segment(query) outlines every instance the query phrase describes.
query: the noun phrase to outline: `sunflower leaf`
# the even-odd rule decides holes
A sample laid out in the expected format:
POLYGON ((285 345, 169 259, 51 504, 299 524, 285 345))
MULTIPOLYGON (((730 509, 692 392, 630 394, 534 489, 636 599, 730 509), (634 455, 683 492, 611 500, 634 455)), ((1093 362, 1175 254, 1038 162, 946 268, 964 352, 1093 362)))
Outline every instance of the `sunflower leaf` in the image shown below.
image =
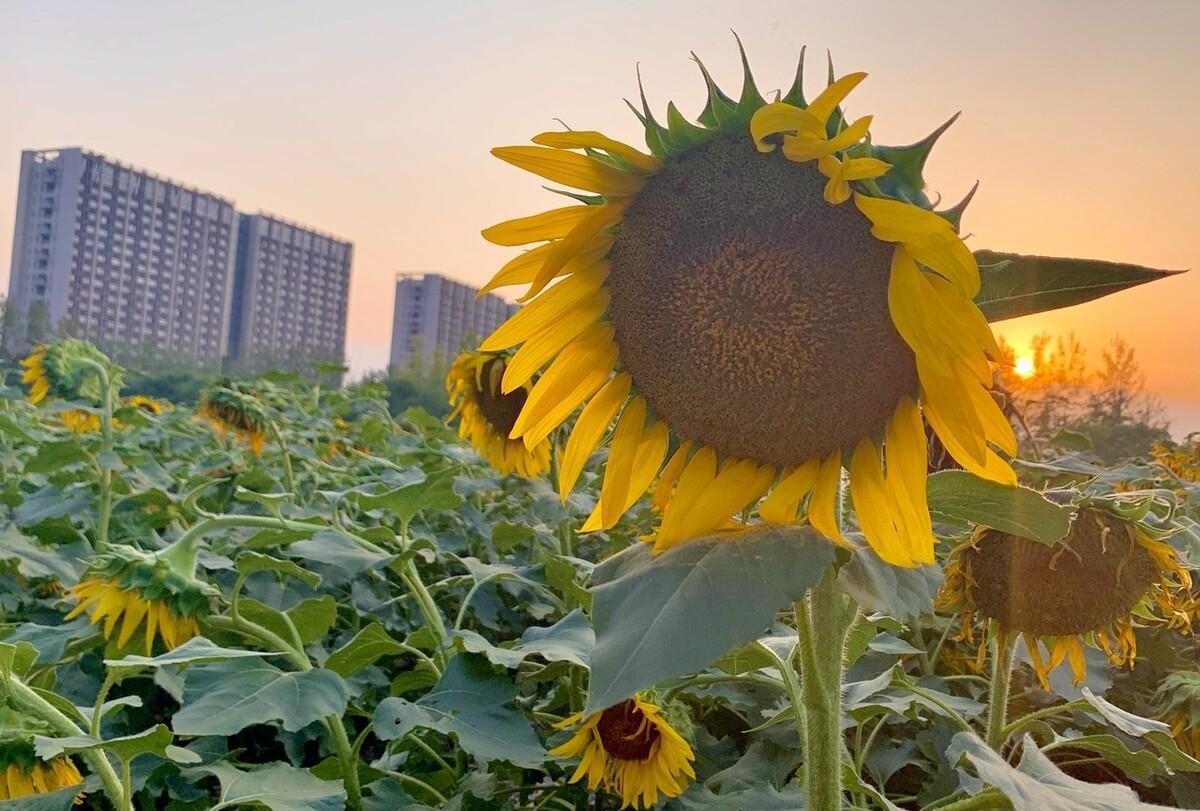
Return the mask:
POLYGON ((338 811, 345 807, 346 794, 341 780, 331 781, 321 780, 308 771, 278 762, 262 768, 243 771, 223 761, 188 769, 183 776, 194 778, 203 775, 215 776, 220 784, 220 793, 217 799, 221 808, 262 807, 275 811, 338 811))
POLYGON ((717 535, 691 540, 653 557, 647 545, 638 545, 611 558, 595 569, 592 588, 596 645, 592 652, 588 713, 609 707, 662 680, 700 671, 738 646, 761 635, 769 627, 777 611, 803 596, 820 578, 834 557, 832 546, 810 527, 769 527, 753 532, 717 535))
POLYGON ((981 250, 974 253, 980 265, 981 287, 975 301, 989 321, 998 321, 1078 305, 1125 289, 1185 272, 1150 268, 1132 264, 1082 259, 1032 256, 981 250))
POLYGON ((942 471, 929 477, 927 496, 930 509, 935 518, 966 528, 975 523, 1050 546, 1054 545, 1068 533, 1074 516, 1074 509, 1070 506, 1055 504, 1036 491, 1023 487, 1006 485, 986 480, 964 471, 942 471))

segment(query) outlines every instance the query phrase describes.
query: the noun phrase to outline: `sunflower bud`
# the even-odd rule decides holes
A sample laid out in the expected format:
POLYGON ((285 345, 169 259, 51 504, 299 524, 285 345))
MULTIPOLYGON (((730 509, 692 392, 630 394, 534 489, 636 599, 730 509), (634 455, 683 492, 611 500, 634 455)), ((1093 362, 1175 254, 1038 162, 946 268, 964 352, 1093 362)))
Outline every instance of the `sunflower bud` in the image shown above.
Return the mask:
POLYGON ((68 400, 80 400, 99 406, 103 401, 105 394, 97 365, 105 368, 111 381, 116 377, 118 371, 104 354, 91 343, 75 339, 68 339, 52 344, 40 345, 21 362, 24 370, 21 381, 29 386, 29 399, 37 404, 48 398, 68 400))
MULTIPOLYGON (((0 800, 12 800, 39 794, 47 794, 82 784, 83 778, 71 758, 64 755, 45 760, 37 756, 33 740, 35 734, 51 734, 51 729, 36 719, 7 708, 0 708, 0 800)), ((75 801, 79 805, 83 799, 81 794, 75 801)))
POLYGON ((157 634, 166 649, 173 649, 199 634, 198 619, 209 614, 211 598, 217 594, 216 590, 195 578, 197 547, 194 537, 186 536, 158 553, 146 553, 129 546, 115 545, 94 560, 79 583, 68 590, 77 603, 67 616, 68 620, 87 612, 93 624, 103 623, 102 632, 106 639, 115 640, 117 647, 123 649, 139 629, 143 630, 145 654, 150 656, 157 634))
POLYGON ((265 441, 269 420, 265 405, 258 397, 244 391, 233 381, 225 381, 209 387, 201 393, 198 414, 220 435, 232 434, 250 447, 254 454, 260 454, 265 441))

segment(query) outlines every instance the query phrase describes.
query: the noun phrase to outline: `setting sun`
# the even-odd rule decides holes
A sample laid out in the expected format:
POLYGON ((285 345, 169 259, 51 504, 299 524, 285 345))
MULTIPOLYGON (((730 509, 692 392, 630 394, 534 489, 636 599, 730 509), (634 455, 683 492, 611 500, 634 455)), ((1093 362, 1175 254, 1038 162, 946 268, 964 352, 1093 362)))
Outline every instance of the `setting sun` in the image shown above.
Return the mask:
POLYGON ((1023 379, 1031 378, 1036 373, 1036 368, 1033 359, 1028 356, 1023 356, 1016 359, 1014 366, 1014 371, 1017 376, 1023 379))

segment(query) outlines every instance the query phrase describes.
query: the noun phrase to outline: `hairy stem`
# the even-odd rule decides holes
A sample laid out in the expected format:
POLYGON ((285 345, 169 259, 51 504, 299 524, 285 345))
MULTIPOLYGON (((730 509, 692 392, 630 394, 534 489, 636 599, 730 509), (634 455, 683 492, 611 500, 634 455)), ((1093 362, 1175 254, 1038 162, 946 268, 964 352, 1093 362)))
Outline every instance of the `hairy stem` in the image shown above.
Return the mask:
POLYGON ((997 634, 994 645, 989 695, 988 721, 986 743, 995 751, 1000 752, 1008 737, 1006 726, 1008 705, 1015 648, 1015 637, 1000 629, 997 634))

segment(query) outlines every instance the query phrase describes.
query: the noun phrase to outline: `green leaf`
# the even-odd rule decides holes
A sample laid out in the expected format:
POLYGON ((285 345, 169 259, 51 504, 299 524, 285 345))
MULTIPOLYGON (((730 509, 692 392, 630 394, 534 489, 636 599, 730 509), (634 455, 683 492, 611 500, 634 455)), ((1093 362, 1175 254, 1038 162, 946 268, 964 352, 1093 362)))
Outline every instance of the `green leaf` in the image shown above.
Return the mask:
MULTIPOLYGON (((303 644, 309 644, 322 638, 333 625, 337 617, 337 601, 333 596, 328 594, 318 598, 308 598, 285 612, 299 632, 303 644)), ((239 601, 240 611, 249 619, 264 626, 281 637, 290 641, 291 637, 290 631, 279 611, 255 600, 244 598, 239 601)))
POLYGON ((407 485, 379 494, 354 493, 353 497, 363 510, 385 509, 399 517, 402 523, 407 523, 417 514, 423 510, 453 510, 463 501, 453 490, 453 476, 449 473, 420 482, 407 485))
POLYGON ((299 556, 305 559, 337 567, 353 575, 358 575, 372 568, 382 567, 395 556, 373 552, 363 548, 341 534, 332 530, 322 530, 311 538, 293 543, 287 549, 288 554, 299 556))
POLYGON ((260 769, 242 771, 224 761, 188 769, 183 776, 195 778, 200 775, 211 775, 217 777, 221 788, 216 807, 224 809, 264 806, 271 811, 341 811, 345 807, 346 795, 341 781, 320 780, 309 772, 283 763, 275 763, 260 769))
POLYGON ((452 659, 435 687, 415 702, 399 698, 387 698, 378 705, 374 718, 374 732, 382 740, 397 740, 416 727, 428 728, 456 736, 463 750, 483 760, 506 760, 518 765, 533 766, 541 763, 546 757, 545 751, 526 718, 512 706, 518 691, 508 675, 495 673, 484 658, 461 653, 452 659))
POLYGON ((187 663, 224 661, 229 659, 279 656, 283 653, 254 651, 221 647, 202 637, 195 637, 176 648, 159 655, 151 657, 136 655, 128 655, 118 659, 105 659, 105 665, 112 667, 132 667, 157 668, 172 665, 181 665, 187 663))
POLYGON ((1068 533, 1074 514, 1074 508, 1053 503, 1036 491, 1023 487, 1006 485, 986 480, 964 471, 942 471, 929 477, 927 495, 930 510, 936 518, 965 527, 979 524, 1048 545, 1054 545, 1068 533))
POLYGON ((1143 749, 1132 751, 1119 739, 1111 735, 1085 735, 1073 738, 1061 738, 1043 747, 1043 752, 1049 753, 1058 750, 1082 750, 1096 754, 1119 768, 1129 777, 1144 782, 1157 775, 1165 775, 1169 772, 1165 765, 1153 752, 1143 749))
POLYGON ((540 655, 548 661, 565 661, 587 668, 588 658, 595 643, 595 635, 584 614, 577 608, 553 626, 545 627, 532 626, 525 629, 520 639, 509 647, 495 646, 475 631, 463 630, 454 632, 462 649, 475 653, 482 653, 493 663, 510 668, 518 667, 529 655, 540 655))
POLYGON ((187 670, 182 707, 173 717, 172 725, 176 734, 188 736, 203 735, 231 735, 253 724, 280 721, 285 731, 294 732, 326 716, 342 716, 346 710, 349 694, 345 682, 337 674, 327 670, 286 672, 260 659, 238 659, 192 666, 187 670))
POLYGON ((142 754, 151 754, 167 759, 170 755, 194 759, 190 762, 198 762, 198 757, 189 752, 172 746, 173 735, 166 725, 161 724, 137 734, 104 740, 89 736, 78 736, 59 738, 35 736, 34 741, 39 759, 48 760, 59 755, 96 750, 102 750, 125 762, 130 762, 142 754), (179 756, 179 752, 187 753, 179 756))
POLYGON ((53 577, 65 583, 75 583, 82 573, 91 554, 88 544, 81 542, 62 545, 42 545, 33 543, 12 525, 0 529, 0 560, 16 559, 18 569, 24 576, 33 578, 53 577))
POLYGON ((935 564, 913 568, 902 568, 888 565, 864 542, 856 546, 849 561, 838 572, 838 586, 853 598, 860 607, 869 613, 882 613, 900 620, 907 620, 932 611, 934 599, 943 581, 941 568, 935 564))
POLYGON ((975 300, 989 321, 997 321, 1077 305, 1148 282, 1176 275, 1181 272, 1155 269, 1136 265, 1095 260, 1031 256, 982 250, 974 253, 980 264, 981 289, 975 300))
POLYGON ((246 551, 239 555, 235 563, 235 567, 239 574, 248 576, 263 571, 271 571, 281 575, 298 579, 315 589, 321 580, 319 575, 302 568, 293 561, 282 560, 255 551, 246 551))
MULTIPOLYGON (((46 794, 34 794, 15 799, 0 800, 0 811, 76 811, 76 800, 82 788, 94 791, 97 785, 88 786, 85 782, 83 787, 73 787, 46 794)), ((98 784, 98 780, 90 777, 88 782, 98 784)))
POLYGON ((767 527, 752 532, 728 533, 688 541, 653 557, 647 544, 639 544, 603 562, 593 573, 593 620, 597 641, 592 653, 588 714, 609 707, 662 680, 698 672, 739 645, 755 638, 770 626, 776 612, 802 597, 819 579, 835 557, 831 544, 810 527, 767 527))
POLYGON ((25 473, 50 473, 67 466, 87 461, 88 455, 76 441, 72 440, 45 443, 38 446, 37 454, 31 459, 25 462, 25 473))
POLYGON ((1014 768, 976 736, 961 731, 951 740, 951 751, 961 753, 969 759, 984 782, 997 788, 1009 799, 1015 811, 1144 811, 1160 807, 1142 803, 1132 789, 1123 785, 1086 783, 1064 774, 1040 751, 1031 737, 1024 736, 1020 763, 1014 768))
POLYGON ((1143 738, 1157 750, 1169 767, 1178 771, 1193 772, 1200 771, 1200 762, 1180 750, 1171 735, 1169 726, 1161 721, 1138 716, 1120 708, 1097 695, 1087 687, 1083 687, 1080 692, 1083 698, 1109 723, 1125 734, 1135 737, 1143 738))
POLYGON ((14 644, 9 642, 0 642, 0 677, 5 681, 14 674, 20 677, 24 677, 38 659, 38 650, 30 643, 23 640, 14 644))
POLYGON ((400 653, 404 651, 404 646, 392 638, 378 622, 372 622, 362 629, 348 642, 330 655, 324 664, 325 668, 334 672, 343 677, 348 678, 374 662, 381 657, 400 653))
POLYGON ((24 623, 3 640, 10 644, 25 642, 33 645, 38 654, 37 663, 44 664, 55 662, 62 658, 68 644, 73 640, 86 638, 99 632, 85 617, 79 617, 72 621, 54 626, 45 626, 34 623, 24 623))
POLYGON ((75 514, 87 509, 91 504, 92 496, 88 488, 78 485, 62 490, 52 485, 48 485, 28 496, 24 500, 12 513, 17 525, 25 527, 33 526, 46 520, 75 514))

